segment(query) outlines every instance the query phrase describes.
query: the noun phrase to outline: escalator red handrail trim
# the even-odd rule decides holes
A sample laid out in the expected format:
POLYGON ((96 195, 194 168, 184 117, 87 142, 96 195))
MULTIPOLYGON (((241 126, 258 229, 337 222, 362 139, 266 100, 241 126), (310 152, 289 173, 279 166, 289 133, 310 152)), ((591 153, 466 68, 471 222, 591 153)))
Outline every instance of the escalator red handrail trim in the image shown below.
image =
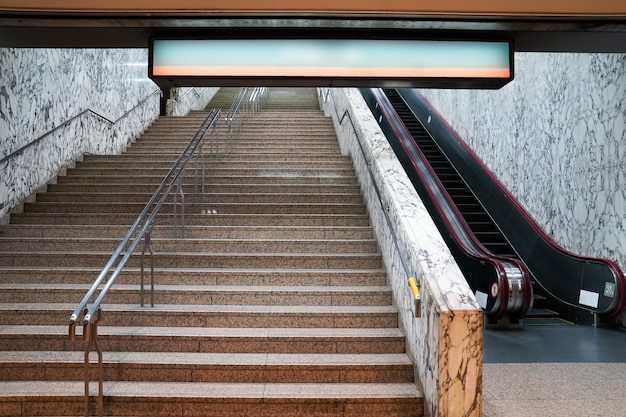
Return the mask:
MULTIPOLYGON (((489 262, 494 265, 500 278, 501 284, 499 290, 501 294, 501 304, 495 316, 499 318, 505 313, 508 307, 508 302, 510 294, 509 287, 509 282, 503 267, 499 262, 493 262, 495 257, 481 256, 469 252, 465 245, 461 242, 451 226, 450 222, 442 215, 441 217, 449 230, 450 234, 457 244, 460 247, 469 255, 478 259, 489 262)), ((416 162, 407 150, 405 144, 400 141, 401 145, 405 150, 409 159, 421 181, 426 185, 427 182, 416 165, 416 162)), ((426 187, 431 198, 439 213, 443 213, 443 209, 437 198, 434 196, 429 187, 426 187)), ((412 136, 403 123, 402 124, 404 132, 399 132, 394 123, 390 125, 398 137, 401 137, 402 133, 410 137, 412 136)), ((445 196, 450 204, 452 209, 457 217, 462 219, 461 215, 456 206, 450 200, 449 196, 445 192, 445 196)), ((426 168, 431 174, 440 187, 443 188, 438 178, 428 163, 426 163, 426 168)), ((382 104, 378 107, 388 120, 395 120, 389 114, 385 107, 382 104)), ((488 251, 476 239, 470 232, 470 238, 481 250, 488 251)), ((426 160, 418 146, 416 150, 420 155, 422 159, 426 160)), ((461 222, 463 226, 467 231, 467 226, 464 220, 461 222)), ((380 103, 379 99, 374 92, 375 100, 380 103)), ((397 113, 395 118, 400 119, 397 113)))
POLYGON ((614 262, 605 258, 585 257, 576 254, 560 246, 548 235, 543 230, 537 223, 486 166, 442 116, 417 89, 413 89, 416 94, 426 103, 429 109, 438 119, 443 125, 467 151, 469 156, 471 156, 481 167, 499 189, 512 203, 529 223, 546 242, 555 249, 581 260, 592 260, 601 263, 607 264, 613 271, 616 277, 618 283, 620 296, 618 304, 615 310, 607 315, 612 317, 618 314, 626 307, 626 278, 621 268, 614 262))

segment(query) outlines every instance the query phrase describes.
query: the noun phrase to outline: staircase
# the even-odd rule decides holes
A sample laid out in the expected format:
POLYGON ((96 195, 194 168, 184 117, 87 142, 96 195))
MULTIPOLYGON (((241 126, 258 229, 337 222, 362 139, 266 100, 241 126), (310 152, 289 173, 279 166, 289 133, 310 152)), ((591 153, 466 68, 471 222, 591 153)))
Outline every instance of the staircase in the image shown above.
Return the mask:
MULTIPOLYGON (((152 235, 156 269, 155 307, 139 306, 139 268, 135 256, 105 301, 98 337, 104 353, 104 415, 119 416, 423 416, 423 399, 414 381, 413 366, 405 352, 405 341, 364 205, 349 158, 340 155, 332 124, 317 108, 314 89, 271 89, 265 109, 245 120, 244 131, 234 139, 232 154, 224 155, 209 168, 208 194, 194 194, 193 178, 186 176, 186 240, 172 238, 172 205, 163 208, 152 235)), ((161 117, 124 154, 116 156, 87 156, 24 208, 23 214, 13 214, 9 225, 0 226, 0 416, 83 416, 83 341, 68 341, 68 317, 208 112, 195 112, 184 118, 161 117)), ((209 106, 227 109, 237 91, 223 88, 209 106)), ((96 414, 95 398, 91 399, 90 412, 96 414)))

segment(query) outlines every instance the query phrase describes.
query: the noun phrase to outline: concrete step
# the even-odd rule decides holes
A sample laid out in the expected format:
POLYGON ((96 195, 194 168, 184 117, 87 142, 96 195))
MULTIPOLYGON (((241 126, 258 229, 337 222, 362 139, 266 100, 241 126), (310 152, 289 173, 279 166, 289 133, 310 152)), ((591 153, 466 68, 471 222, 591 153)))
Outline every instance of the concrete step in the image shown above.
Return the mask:
MULTIPOLYGON (((423 415, 423 396, 414 384, 304 384, 236 383, 230 384, 208 383, 107 382, 104 386, 105 403, 104 414, 108 416, 167 417, 175 415, 214 417, 232 416, 234 410, 239 415, 264 417, 275 416, 293 417, 298 416, 328 416, 361 417, 366 415, 377 416, 415 417, 423 415)), ((83 384, 75 382, 60 382, 53 384, 45 381, 33 382, 15 381, 11 382, 0 382, 0 392, 4 393, 2 407, 4 416, 40 416, 45 415, 68 416, 83 415, 83 384)), ((92 399, 90 412, 95 413, 95 399, 92 399)))
MULTIPOLYGON (((164 327, 214 327, 299 328, 398 328, 398 314, 393 306, 300 306, 230 305, 187 305, 165 304, 152 307, 142 307, 138 304, 102 304, 103 316, 100 326, 141 326, 164 327)), ((0 325, 58 325, 67 323, 70 314, 78 303, 0 303, 0 325)))
MULTIPOLYGON (((170 327, 162 326, 158 327, 112 326, 99 326, 99 341, 104 352, 185 352, 303 354, 400 354, 405 352, 404 334, 398 328, 299 328, 225 327, 170 327)), ((0 325, 0 351, 84 351, 85 347, 82 337, 82 328, 78 327, 75 341, 68 341, 68 325, 0 325)))
MULTIPOLYGON (((208 382, 219 383, 316 383, 413 383, 413 366, 405 354, 299 354, 172 352, 165 355, 161 352, 117 352, 104 352, 103 377, 108 381, 208 382)), ((84 353, 79 351, 36 351, 0 352, 0 381, 80 381, 84 374, 84 353)))
MULTIPOLYGON (((389 287, 376 287, 354 286, 349 287, 331 286, 256 286, 164 285, 157 283, 154 294, 154 302, 158 304, 217 305, 240 305, 291 306, 306 305, 313 302, 319 306, 378 306, 391 304, 392 299, 389 287)), ((52 301, 60 303, 70 303, 80 301, 89 288, 88 284, 0 284, 0 303, 44 303, 52 301)), ((140 303, 140 290, 138 285, 130 285, 116 284, 107 297, 107 302, 115 304, 131 304, 140 303)))

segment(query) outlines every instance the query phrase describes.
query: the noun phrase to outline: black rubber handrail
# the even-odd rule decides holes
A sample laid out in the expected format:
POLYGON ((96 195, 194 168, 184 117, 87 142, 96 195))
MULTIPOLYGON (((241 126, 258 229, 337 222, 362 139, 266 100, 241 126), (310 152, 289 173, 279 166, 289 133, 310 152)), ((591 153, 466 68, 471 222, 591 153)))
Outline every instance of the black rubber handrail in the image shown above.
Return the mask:
POLYGON ((416 145, 410 133, 381 89, 362 89, 361 91, 408 175, 437 225, 472 289, 485 298, 481 303, 486 313, 498 317, 506 315, 513 317, 523 316, 530 308, 532 297, 532 290, 530 284, 530 276, 524 266, 518 260, 498 256, 491 253, 476 239, 420 149, 416 145))
POLYGON ((0 160, 0 164, 1 164, 23 153, 27 149, 35 145, 40 142, 45 138, 60 129, 68 126, 70 123, 86 114, 91 113, 96 117, 112 125, 116 124, 122 119, 129 115, 133 111, 144 103, 150 98, 156 94, 162 94, 161 90, 157 89, 148 95, 127 111, 115 120, 112 120, 91 109, 86 109, 55 127, 34 140, 7 155, 0 160))
POLYGON ((505 235, 521 259, 528 267, 539 285, 550 295, 565 304, 594 313, 611 317, 623 310, 626 305, 626 282, 623 272, 615 262, 600 258, 584 257, 570 252, 561 247, 549 237, 519 203, 497 179, 419 92, 413 89, 402 89, 398 92, 461 175, 505 235), (589 305, 595 302, 597 297, 597 306, 589 305))

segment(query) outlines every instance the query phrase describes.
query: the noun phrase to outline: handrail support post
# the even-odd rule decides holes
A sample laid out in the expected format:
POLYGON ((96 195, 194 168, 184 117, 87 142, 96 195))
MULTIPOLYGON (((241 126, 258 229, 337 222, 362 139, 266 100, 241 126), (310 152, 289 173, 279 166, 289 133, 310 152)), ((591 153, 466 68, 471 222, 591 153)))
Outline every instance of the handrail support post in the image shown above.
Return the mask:
POLYGON ((176 185, 176 191, 174 194, 174 220, 174 237, 179 237, 177 232, 178 228, 178 220, 177 222, 178 214, 178 200, 180 196, 181 216, 181 238, 184 238, 185 220, 184 216, 185 208, 185 197, 182 185, 182 179, 183 175, 181 174, 177 180, 176 185))
POLYGON ((103 417, 103 375, 104 371, 102 350, 99 343, 97 327, 102 315, 101 309, 99 309, 96 318, 93 322, 84 323, 84 332, 83 337, 86 341, 84 356, 84 412, 85 417, 89 417, 90 387, 90 370, 91 366, 90 359, 90 355, 92 346, 97 354, 97 360, 98 396, 96 413, 99 417, 103 417))
POLYGON ((141 306, 144 307, 144 275, 145 277, 144 258, 147 250, 150 256, 150 280, 151 286, 150 290, 151 306, 154 307, 154 253, 152 248, 151 239, 151 233, 153 229, 154 224, 151 220, 144 235, 144 246, 141 255, 140 270, 141 268, 141 275, 140 296, 141 306))

